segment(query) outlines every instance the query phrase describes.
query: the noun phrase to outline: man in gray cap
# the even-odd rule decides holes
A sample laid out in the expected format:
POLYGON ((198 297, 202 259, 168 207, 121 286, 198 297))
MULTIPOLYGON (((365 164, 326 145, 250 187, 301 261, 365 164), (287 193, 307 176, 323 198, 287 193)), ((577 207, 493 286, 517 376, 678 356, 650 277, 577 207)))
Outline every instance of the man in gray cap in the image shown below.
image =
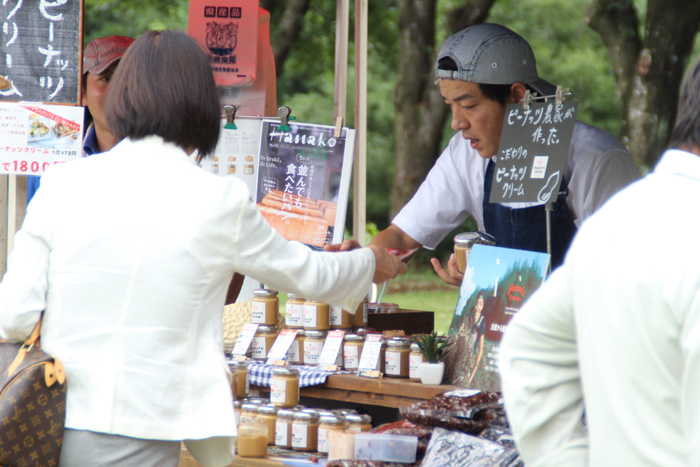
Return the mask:
MULTIPOLYGON (((540 95, 553 95, 557 88, 538 77, 533 51, 526 41, 508 28, 494 24, 478 24, 458 32, 447 39, 439 51, 435 71, 441 93, 452 112, 452 128, 457 131, 415 195, 392 221, 392 225, 375 236, 371 243, 399 249, 413 249, 422 246, 433 250, 450 231, 461 225, 470 214, 475 217, 479 230, 494 235, 498 246, 528 250, 546 252, 546 214, 542 203, 521 203, 493 204, 488 202, 494 164, 493 160, 498 151, 506 104, 521 102, 528 89, 540 95)), ((552 226, 552 266, 560 264, 579 225, 617 191, 639 178, 638 169, 624 145, 603 130, 576 121, 559 197, 553 203, 552 226)), ((431 262, 438 275, 447 283, 459 285, 464 277, 457 271, 455 258, 452 254, 446 271, 435 257, 431 262)), ((346 249, 352 246, 349 241, 338 249, 346 249)))
MULTIPOLYGON (((86 132, 85 138, 83 142, 83 157, 107 151, 118 143, 108 126, 103 112, 102 101, 112 76, 121 58, 134 39, 123 36, 109 36, 91 40, 85 49, 83 55, 83 78, 81 82, 81 104, 87 108, 92 121, 86 132)), ((40 176, 29 176, 27 182, 27 204, 31 199, 40 185, 40 176)))

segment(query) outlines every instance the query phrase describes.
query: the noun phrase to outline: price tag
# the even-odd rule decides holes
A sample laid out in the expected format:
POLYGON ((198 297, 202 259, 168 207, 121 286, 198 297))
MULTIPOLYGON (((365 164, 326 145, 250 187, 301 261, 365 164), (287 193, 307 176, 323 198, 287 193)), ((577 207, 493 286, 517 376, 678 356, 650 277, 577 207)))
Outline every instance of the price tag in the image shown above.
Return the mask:
POLYGON ((231 354, 234 359, 237 359, 237 356, 245 356, 256 332, 258 327, 258 324, 249 323, 244 325, 233 349, 231 354))
POLYGON ((337 363, 341 350, 345 331, 341 330, 334 330, 328 332, 323 348, 318 361, 318 366, 324 368, 331 366, 337 367, 337 363))
POLYGON ((288 351, 292 344, 298 331, 297 329, 285 329, 281 330, 267 355, 267 364, 274 364, 273 361, 277 361, 284 360, 288 351))
POLYGON ((357 376, 376 378, 379 378, 382 374, 378 371, 379 367, 379 360, 381 352, 381 346, 383 338, 382 334, 372 333, 366 335, 364 344, 358 368, 357 376))

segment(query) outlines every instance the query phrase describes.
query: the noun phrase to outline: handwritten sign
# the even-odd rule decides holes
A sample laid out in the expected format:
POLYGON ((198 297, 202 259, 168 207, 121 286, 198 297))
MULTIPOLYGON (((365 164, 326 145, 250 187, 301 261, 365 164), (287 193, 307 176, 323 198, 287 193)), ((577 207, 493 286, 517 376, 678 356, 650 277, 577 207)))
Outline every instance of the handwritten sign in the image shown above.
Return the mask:
POLYGON ((365 340, 358 368, 357 376, 377 378, 381 376, 381 374, 378 370, 380 367, 380 361, 383 335, 376 333, 371 334, 367 334, 365 340))
POLYGON ((267 355, 267 364, 273 364, 273 361, 283 361, 286 357, 287 353, 291 346, 297 334, 298 330, 294 329, 282 329, 278 335, 267 355))
POLYGON ((231 353, 233 357, 238 356, 245 356, 258 328, 257 324, 249 323, 244 325, 241 331, 234 347, 231 353))
POLYGON ((80 158, 82 153, 83 116, 83 107, 5 103, 0 103, 0 174, 41 175, 50 166, 80 158))
POLYGON ((506 108, 490 199, 490 203, 535 202, 546 204, 555 201, 563 178, 576 116, 578 102, 574 101, 564 101, 559 103, 551 102, 531 103, 527 109, 521 104, 508 104, 506 108))
MULTIPOLYGON (((330 369, 330 367, 336 367, 342 366, 342 355, 341 350, 344 334, 344 330, 333 330, 328 332, 318 363, 318 366, 330 369)), ((333 369, 334 372, 336 368, 333 369)))
POLYGON ((0 92, 0 101, 28 101, 49 103, 78 104, 80 87, 80 65, 82 0, 64 0, 60 1, 40 0, 30 1, 10 0, 0 3, 0 17, 3 23, 2 40, 0 44, 0 51, 3 62, 2 73, 12 84, 10 88, 0 92))

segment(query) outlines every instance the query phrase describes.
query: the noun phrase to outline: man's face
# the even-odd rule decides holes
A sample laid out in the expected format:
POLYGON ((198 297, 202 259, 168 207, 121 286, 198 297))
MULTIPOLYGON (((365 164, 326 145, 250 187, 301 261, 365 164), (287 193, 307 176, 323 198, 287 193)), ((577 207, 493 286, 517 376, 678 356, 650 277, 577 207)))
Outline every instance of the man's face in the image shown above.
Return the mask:
MULTIPOLYGON (((498 102, 484 97, 478 84, 459 80, 439 79, 439 86, 441 94, 452 111, 452 119, 451 126, 456 131, 461 131, 463 138, 470 140, 470 145, 484 158, 489 158, 495 155, 498 150, 503 120, 505 113, 505 107, 498 102)), ((509 101, 514 100, 510 96, 509 101)))
POLYGON ((81 101, 82 105, 88 107, 96 126, 101 126, 105 127, 107 125, 103 110, 103 99, 114 71, 118 65, 118 61, 111 65, 99 75, 87 73, 86 77, 85 88, 81 101))

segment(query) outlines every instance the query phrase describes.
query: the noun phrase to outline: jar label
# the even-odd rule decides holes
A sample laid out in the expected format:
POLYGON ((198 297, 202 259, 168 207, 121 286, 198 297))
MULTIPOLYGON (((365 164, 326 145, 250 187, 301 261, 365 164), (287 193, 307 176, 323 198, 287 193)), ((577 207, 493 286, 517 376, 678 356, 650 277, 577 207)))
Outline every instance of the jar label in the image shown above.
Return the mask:
POLYGON ((265 317, 266 305, 264 302, 260 302, 253 300, 251 303, 251 322, 258 324, 265 324, 265 317))
POLYGON ((318 307, 314 305, 306 305, 306 303, 303 307, 303 326, 306 328, 317 328, 317 317, 318 307))
POLYGON ((330 306, 330 325, 333 326, 341 326, 342 324, 342 312, 343 312, 342 308, 334 306, 330 306))
POLYGON ((418 373, 419 365, 423 362, 423 358, 422 354, 411 354, 409 357, 409 378, 414 379, 419 379, 419 371, 418 373))
POLYGON ((356 345, 348 345, 344 346, 344 350, 343 354, 344 358, 344 368, 347 370, 353 369, 353 370, 358 368, 360 355, 359 351, 360 347, 356 345))
POLYGON ((287 361, 290 363, 302 363, 302 353, 299 344, 299 340, 295 340, 291 345, 287 353, 287 361))
POLYGON ((251 344, 252 348, 252 359, 265 359, 267 355, 266 341, 265 337, 254 337, 251 344))
POLYGON ((387 350, 385 354, 385 373, 389 375, 401 375, 401 353, 387 350))
POLYGON ((319 427, 318 432, 318 443, 317 448, 318 452, 329 453, 329 446, 328 429, 319 427))
POLYGON ((283 421, 277 421, 275 427, 275 443, 276 445, 285 447, 289 446, 288 432, 289 426, 289 422, 283 421))
POLYGON ((311 341, 307 339, 304 343, 304 364, 317 364, 322 350, 324 345, 324 341, 311 341))
POLYGON ((305 449, 308 447, 308 425, 300 423, 292 423, 292 447, 300 448, 305 449))
POLYGON ((286 393, 287 385, 285 380, 272 378, 270 381, 270 391, 271 389, 270 398, 270 402, 284 404, 286 400, 286 393))
POLYGON ((299 327, 303 326, 303 321, 304 311, 303 313, 304 305, 302 304, 293 304, 287 303, 286 308, 286 322, 287 326, 292 327, 299 327))

